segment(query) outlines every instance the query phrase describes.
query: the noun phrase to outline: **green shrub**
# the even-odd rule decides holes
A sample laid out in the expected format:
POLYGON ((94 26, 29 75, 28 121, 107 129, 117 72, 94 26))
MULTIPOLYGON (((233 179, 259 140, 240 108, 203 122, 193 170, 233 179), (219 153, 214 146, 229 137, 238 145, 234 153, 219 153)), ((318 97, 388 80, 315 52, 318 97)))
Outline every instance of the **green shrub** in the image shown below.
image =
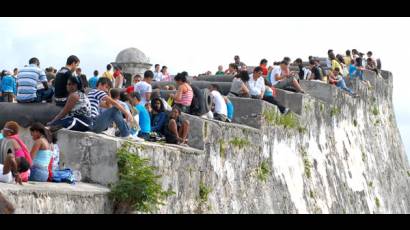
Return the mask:
POLYGON ((119 150, 117 153, 118 160, 119 180, 111 189, 109 196, 114 205, 114 213, 129 213, 135 211, 140 212, 151 213, 157 211, 160 205, 164 205, 163 200, 175 193, 171 191, 164 191, 158 181, 161 177, 161 175, 156 175, 155 172, 156 168, 149 165, 149 159, 145 158, 141 158, 137 155, 130 152, 132 145, 129 143, 125 143, 119 150))

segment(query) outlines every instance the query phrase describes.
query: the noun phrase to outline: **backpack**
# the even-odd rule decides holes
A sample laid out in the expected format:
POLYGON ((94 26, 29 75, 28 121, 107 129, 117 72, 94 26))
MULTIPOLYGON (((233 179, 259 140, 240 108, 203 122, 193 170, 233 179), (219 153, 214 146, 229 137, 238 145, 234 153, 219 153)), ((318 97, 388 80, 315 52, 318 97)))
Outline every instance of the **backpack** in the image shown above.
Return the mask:
POLYGON ((75 183, 76 180, 75 180, 73 171, 71 169, 67 168, 65 169, 59 170, 55 170, 53 174, 52 181, 52 182, 56 182, 59 183, 64 182, 72 184, 75 183))

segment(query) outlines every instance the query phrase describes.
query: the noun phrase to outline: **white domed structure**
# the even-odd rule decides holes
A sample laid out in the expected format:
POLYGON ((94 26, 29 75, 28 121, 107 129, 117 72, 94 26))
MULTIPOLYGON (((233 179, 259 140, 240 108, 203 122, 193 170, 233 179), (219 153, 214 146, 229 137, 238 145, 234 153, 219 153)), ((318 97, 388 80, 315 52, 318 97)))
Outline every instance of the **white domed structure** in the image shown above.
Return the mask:
POLYGON ((143 75, 145 71, 151 68, 152 64, 149 63, 150 61, 148 57, 140 50, 136 48, 128 48, 123 50, 117 55, 116 59, 117 60, 111 64, 115 66, 120 66, 122 69, 123 74, 126 79, 126 86, 130 86, 132 79, 132 77, 137 74, 143 75))

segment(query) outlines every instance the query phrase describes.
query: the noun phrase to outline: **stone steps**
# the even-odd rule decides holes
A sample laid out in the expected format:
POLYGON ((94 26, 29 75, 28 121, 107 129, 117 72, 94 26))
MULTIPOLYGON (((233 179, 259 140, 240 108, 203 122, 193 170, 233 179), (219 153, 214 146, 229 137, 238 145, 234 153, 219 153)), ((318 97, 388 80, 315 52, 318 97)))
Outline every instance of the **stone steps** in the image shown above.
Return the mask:
POLYGON ((15 184, 10 184, 0 183, 0 194, 15 207, 15 214, 95 214, 112 213, 111 203, 108 198, 109 189, 99 185, 83 183, 76 183, 74 186, 66 183, 50 183, 30 182, 28 183, 23 183, 23 186, 15 184))

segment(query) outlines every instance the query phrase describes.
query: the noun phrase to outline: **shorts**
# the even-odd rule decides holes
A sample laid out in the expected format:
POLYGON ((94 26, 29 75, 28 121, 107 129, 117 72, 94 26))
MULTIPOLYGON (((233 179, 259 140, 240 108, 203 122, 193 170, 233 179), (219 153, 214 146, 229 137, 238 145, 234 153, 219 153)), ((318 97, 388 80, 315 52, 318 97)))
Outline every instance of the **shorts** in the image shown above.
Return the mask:
POLYGON ((13 181, 13 177, 11 172, 7 173, 8 174, 3 175, 3 169, 4 165, 2 164, 0 164, 0 182, 5 183, 12 183, 13 181))
POLYGON ((181 104, 173 104, 181 110, 181 112, 188 113, 189 115, 190 111, 190 106, 185 106, 181 104))
POLYGON ((293 77, 290 77, 283 79, 278 82, 274 87, 276 88, 283 89, 292 88, 293 86, 292 84, 294 79, 296 78, 293 77))
POLYGON ((227 118, 228 117, 222 114, 216 113, 214 113, 214 119, 217 120, 221 121, 226 122, 227 118))
POLYGON ((82 116, 75 116, 73 117, 68 117, 55 121, 52 125, 62 126, 67 129, 69 130, 78 131, 84 132, 89 131, 90 127, 92 124, 92 122, 90 118, 82 116))
POLYGON ((31 168, 31 172, 29 180, 32 181, 43 182, 47 182, 49 177, 49 172, 47 167, 43 167, 33 166, 31 168))

